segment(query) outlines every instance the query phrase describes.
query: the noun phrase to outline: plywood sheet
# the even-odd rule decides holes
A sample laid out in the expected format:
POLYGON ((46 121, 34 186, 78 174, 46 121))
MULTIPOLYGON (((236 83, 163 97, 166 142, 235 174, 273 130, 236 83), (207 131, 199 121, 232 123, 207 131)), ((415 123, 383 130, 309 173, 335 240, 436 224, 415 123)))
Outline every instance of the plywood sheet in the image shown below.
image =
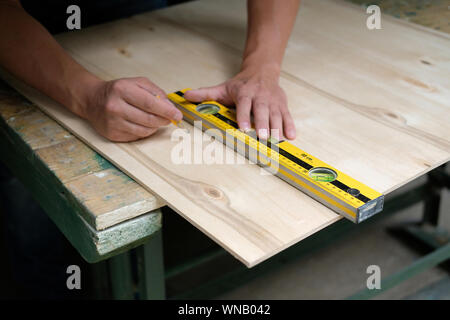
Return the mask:
MULTIPOLYGON (((445 68, 449 69, 450 45, 447 36, 388 20, 376 38, 387 42, 380 48, 352 29, 352 24, 365 23, 363 11, 325 1, 303 1, 300 16, 288 48, 281 84, 286 91, 298 131, 294 144, 379 191, 386 193, 450 159, 449 124, 449 94, 445 68), (423 59, 433 64, 412 63, 412 57, 423 59), (425 46, 411 46, 413 40, 421 40, 425 46), (409 43, 409 48, 394 44, 398 41, 409 43), (427 91, 420 84, 439 89, 427 91)), ((250 164, 220 165, 178 165, 170 161, 171 150, 177 142, 171 140, 172 127, 165 128, 146 140, 127 144, 112 143, 99 136, 83 121, 72 115, 52 101, 13 79, 9 79, 22 93, 149 190, 158 195, 179 213, 248 266, 254 265, 339 219, 337 215, 276 177, 263 175, 257 166, 250 164)), ((131 76, 146 76, 169 92, 182 88, 212 85, 225 80, 238 71, 245 30, 245 13, 240 0, 194 2, 58 36, 59 42, 83 65, 104 79, 131 76)), ((235 156, 231 150, 223 149, 230 156, 235 156)), ((191 136, 199 133, 192 129, 191 136)))

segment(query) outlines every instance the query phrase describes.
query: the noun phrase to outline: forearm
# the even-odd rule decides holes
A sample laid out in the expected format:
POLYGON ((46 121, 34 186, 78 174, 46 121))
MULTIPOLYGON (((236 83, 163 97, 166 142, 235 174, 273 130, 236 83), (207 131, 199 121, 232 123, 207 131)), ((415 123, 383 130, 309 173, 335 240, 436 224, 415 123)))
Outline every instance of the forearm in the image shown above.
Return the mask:
POLYGON ((88 103, 89 98, 88 89, 96 86, 102 81, 87 71, 69 56, 47 31, 39 23, 26 13, 17 1, 0 1, 0 65, 13 75, 59 102, 78 115, 84 117, 84 109, 88 103))
POLYGON ((261 69, 262 66, 279 73, 285 50, 298 10, 300 0, 248 0, 248 24, 246 45, 243 58, 242 69, 255 68, 261 69))

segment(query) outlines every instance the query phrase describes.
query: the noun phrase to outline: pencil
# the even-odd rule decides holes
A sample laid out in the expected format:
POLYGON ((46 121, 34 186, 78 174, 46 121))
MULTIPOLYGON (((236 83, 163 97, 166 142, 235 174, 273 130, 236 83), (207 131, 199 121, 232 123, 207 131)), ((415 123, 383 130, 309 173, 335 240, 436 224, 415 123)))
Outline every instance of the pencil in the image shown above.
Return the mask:
POLYGON ((177 127, 186 131, 189 132, 187 128, 185 128, 181 120, 178 121, 174 120, 170 120, 172 124, 173 124, 177 127))
MULTIPOLYGON (((178 121, 174 120, 170 120, 172 124, 179 128, 184 130, 189 133, 189 131, 183 124, 181 120, 178 121)), ((159 99, 160 99, 160 96, 159 95, 155 95, 156 98, 159 99)), ((153 92, 152 94, 154 95, 153 92)))

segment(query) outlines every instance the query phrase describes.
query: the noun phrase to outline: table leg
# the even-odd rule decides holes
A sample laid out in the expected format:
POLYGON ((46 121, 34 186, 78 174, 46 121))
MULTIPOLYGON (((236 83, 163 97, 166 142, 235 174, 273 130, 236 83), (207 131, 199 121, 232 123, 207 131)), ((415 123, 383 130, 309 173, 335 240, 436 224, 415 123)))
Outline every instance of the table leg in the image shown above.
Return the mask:
POLYGON ((438 224, 441 199, 441 195, 443 190, 446 186, 446 178, 448 183, 448 176, 445 171, 445 164, 432 171, 428 174, 428 181, 427 183, 428 187, 428 191, 430 196, 424 204, 424 208, 423 223, 428 223, 435 226, 438 224))
POLYGON ((354 300, 369 299, 399 284, 408 279, 449 259, 450 257, 450 243, 446 244, 446 245, 419 259, 412 264, 408 266, 396 273, 389 276, 381 281, 381 290, 365 289, 347 298, 347 299, 354 300))
POLYGON ((108 260, 111 282, 111 288, 112 298, 116 300, 129 300, 134 298, 133 282, 132 275, 132 271, 130 255, 128 251, 113 257, 108 260))
POLYGON ((108 261, 101 261, 90 265, 90 272, 91 276, 90 281, 94 284, 92 285, 93 289, 93 298, 97 300, 103 300, 111 298, 110 293, 110 280, 108 268, 108 261))
POLYGON ((161 230, 152 235, 148 242, 137 248, 137 251, 139 298, 142 300, 158 300, 165 299, 165 279, 163 257, 163 253, 162 232, 161 230))

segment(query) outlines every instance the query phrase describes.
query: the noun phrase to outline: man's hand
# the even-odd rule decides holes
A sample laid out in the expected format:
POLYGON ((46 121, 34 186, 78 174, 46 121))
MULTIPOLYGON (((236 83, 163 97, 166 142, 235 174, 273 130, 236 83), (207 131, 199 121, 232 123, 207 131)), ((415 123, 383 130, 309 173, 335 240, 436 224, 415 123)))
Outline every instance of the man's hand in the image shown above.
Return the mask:
POLYGON ((278 71, 270 71, 265 68, 257 67, 261 70, 254 70, 248 69, 244 70, 231 79, 217 86, 192 90, 185 93, 184 97, 188 100, 195 102, 201 102, 207 100, 214 100, 228 106, 236 105, 237 121, 240 129, 247 132, 251 127, 251 113, 253 116, 253 121, 259 137, 263 139, 273 136, 279 139, 285 137, 289 139, 295 139, 296 134, 295 125, 289 112, 285 93, 278 83, 278 71))
POLYGON ((165 92, 146 78, 140 77, 136 78, 127 78, 115 80, 107 82, 101 81, 93 88, 81 115, 89 121, 98 133, 112 141, 121 142, 132 141, 147 137, 153 134, 158 128, 169 124, 171 120, 182 120, 182 113, 166 98, 165 92))
POLYGON ((145 78, 131 78, 105 82, 89 72, 68 55, 46 30, 21 7, 19 0, 0 0, 0 65, 13 75, 60 103, 73 113, 88 120, 98 133, 111 140, 119 142, 132 141, 146 137, 154 133, 160 127, 169 124, 170 120, 181 120, 182 116, 181 112, 169 102, 164 91, 145 78))
POLYGON ((286 95, 278 84, 282 60, 289 36, 292 29, 299 6, 300 0, 286 0, 282 1, 272 0, 248 0, 248 18, 247 39, 240 73, 233 78, 218 86, 189 91, 185 93, 185 98, 195 102, 207 100, 215 100, 228 106, 235 105, 237 110, 237 120, 240 128, 245 131, 251 127, 250 115, 252 114, 254 125, 260 138, 266 139, 270 136, 285 137, 289 139, 294 139, 296 135, 295 125, 288 111, 286 95))

